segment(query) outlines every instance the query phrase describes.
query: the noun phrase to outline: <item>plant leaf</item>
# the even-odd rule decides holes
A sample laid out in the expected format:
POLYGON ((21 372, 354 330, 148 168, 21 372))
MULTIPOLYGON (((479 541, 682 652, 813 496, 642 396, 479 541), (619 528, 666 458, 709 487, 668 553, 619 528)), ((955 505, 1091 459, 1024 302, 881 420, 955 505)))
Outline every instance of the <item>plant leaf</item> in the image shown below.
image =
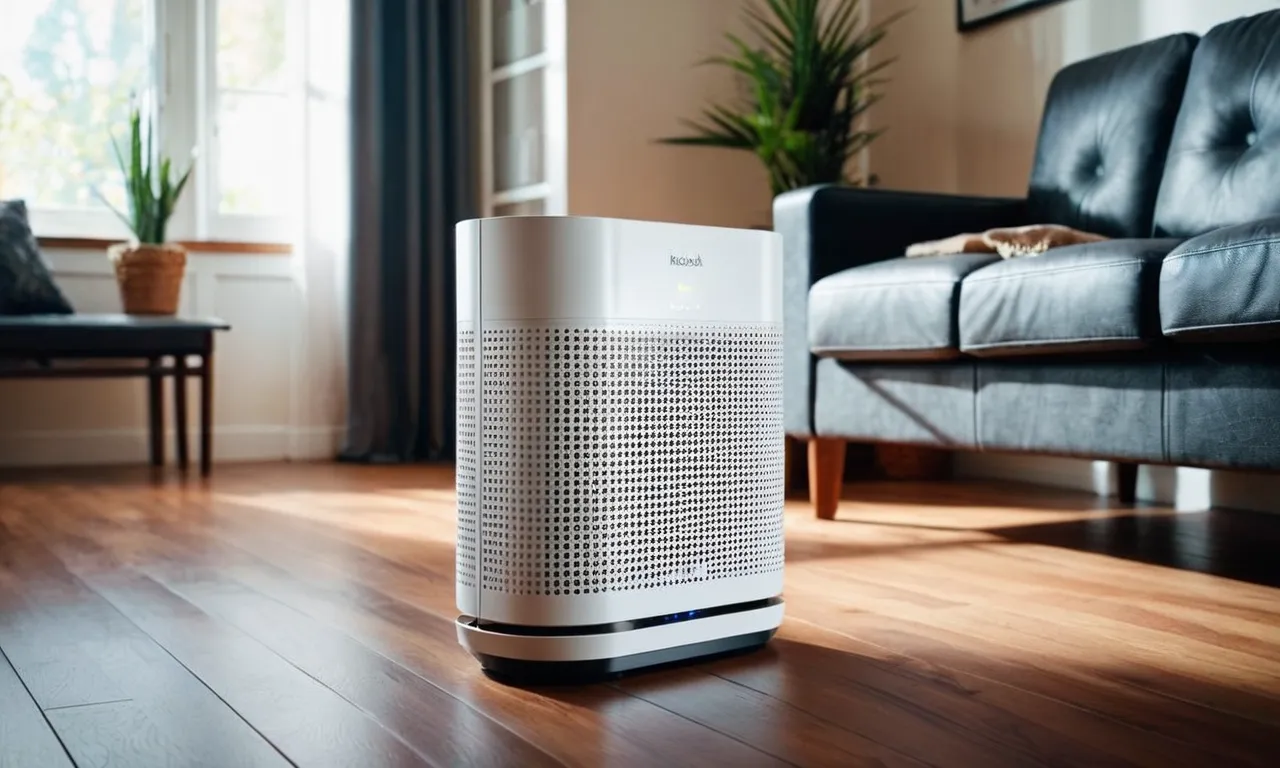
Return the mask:
POLYGON ((145 138, 141 111, 135 106, 131 106, 129 121, 130 130, 128 160, 114 138, 110 141, 123 178, 130 213, 126 216, 102 199, 129 227, 139 242, 157 244, 164 243, 168 222, 176 209, 177 203, 194 169, 194 160, 175 183, 171 159, 156 152, 155 125, 147 124, 145 138))

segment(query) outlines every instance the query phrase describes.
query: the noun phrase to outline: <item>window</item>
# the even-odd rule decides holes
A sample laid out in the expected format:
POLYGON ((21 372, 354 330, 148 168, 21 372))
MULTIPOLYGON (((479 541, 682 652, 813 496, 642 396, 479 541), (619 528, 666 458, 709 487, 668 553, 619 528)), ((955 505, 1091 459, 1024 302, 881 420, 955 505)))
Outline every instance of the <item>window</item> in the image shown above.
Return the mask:
POLYGON ((286 238, 293 171, 301 91, 297 65, 298 0, 0 0, 0 199, 26 198, 38 235, 122 238, 127 232, 102 200, 122 208, 125 198, 110 141, 125 139, 131 98, 145 106, 157 127, 157 144, 182 168, 195 149, 195 170, 169 230, 174 239, 280 240, 286 238))
POLYGON ((146 89, 151 68, 147 52, 146 0, 0 0, 0 139, 0 199, 26 198, 28 207, 63 225, 79 217, 97 230, 112 223, 99 195, 120 206, 125 201, 108 132, 125 133, 131 92, 146 89))
POLYGON ((279 158, 288 156, 285 131, 265 128, 288 125, 290 112, 291 80, 287 65, 286 8, 283 0, 221 0, 217 5, 217 106, 216 121, 219 150, 224 146, 232 150, 218 154, 218 212, 224 214, 282 214, 287 191, 280 183, 281 176, 279 158))

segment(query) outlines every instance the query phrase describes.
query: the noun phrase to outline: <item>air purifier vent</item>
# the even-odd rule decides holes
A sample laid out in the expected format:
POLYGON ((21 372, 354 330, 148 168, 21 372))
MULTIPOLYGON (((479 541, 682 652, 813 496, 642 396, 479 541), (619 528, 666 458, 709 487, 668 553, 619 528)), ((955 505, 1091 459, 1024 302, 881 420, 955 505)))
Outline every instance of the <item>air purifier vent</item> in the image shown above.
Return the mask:
POLYGON ((782 571, 784 553, 779 510, 783 498, 782 339, 777 325, 670 324, 486 328, 483 332, 483 457, 476 456, 474 337, 468 330, 459 333, 458 579, 474 586, 478 553, 481 582, 486 590, 523 595, 581 595, 656 588, 782 571), (479 460, 484 468, 483 508, 478 510, 475 477, 479 460))
POLYGON ((458 513, 455 562, 457 583, 472 588, 476 585, 476 480, 477 412, 475 350, 475 335, 473 331, 459 328, 457 334, 456 398, 456 488, 458 513))

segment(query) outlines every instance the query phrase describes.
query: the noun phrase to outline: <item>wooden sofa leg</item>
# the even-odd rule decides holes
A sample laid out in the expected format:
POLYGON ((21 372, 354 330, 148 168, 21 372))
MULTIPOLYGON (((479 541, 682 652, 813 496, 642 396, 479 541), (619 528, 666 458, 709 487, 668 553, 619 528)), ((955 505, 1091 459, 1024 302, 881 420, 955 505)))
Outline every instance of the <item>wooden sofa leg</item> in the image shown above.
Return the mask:
POLYGON ((1117 495, 1120 502, 1124 504, 1132 504, 1136 502, 1136 495, 1138 475, 1138 464, 1130 463, 1117 463, 1117 495))
POLYGON ((846 443, 843 439, 821 438, 811 438, 808 443, 809 496, 818 518, 827 520, 834 519, 839 502, 843 481, 843 473, 846 451, 846 443))

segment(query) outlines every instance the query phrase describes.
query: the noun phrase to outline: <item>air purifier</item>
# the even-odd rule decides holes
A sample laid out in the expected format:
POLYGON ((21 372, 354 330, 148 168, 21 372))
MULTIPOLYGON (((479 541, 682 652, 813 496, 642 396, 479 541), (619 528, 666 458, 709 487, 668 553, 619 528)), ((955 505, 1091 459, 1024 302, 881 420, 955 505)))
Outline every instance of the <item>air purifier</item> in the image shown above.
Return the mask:
POLYGON ((492 676, 513 681, 566 681, 604 677, 651 666, 764 645, 782 620, 784 467, 781 237, 773 232, 590 217, 524 216, 466 220, 457 226, 457 465, 456 624, 458 640, 492 676))

